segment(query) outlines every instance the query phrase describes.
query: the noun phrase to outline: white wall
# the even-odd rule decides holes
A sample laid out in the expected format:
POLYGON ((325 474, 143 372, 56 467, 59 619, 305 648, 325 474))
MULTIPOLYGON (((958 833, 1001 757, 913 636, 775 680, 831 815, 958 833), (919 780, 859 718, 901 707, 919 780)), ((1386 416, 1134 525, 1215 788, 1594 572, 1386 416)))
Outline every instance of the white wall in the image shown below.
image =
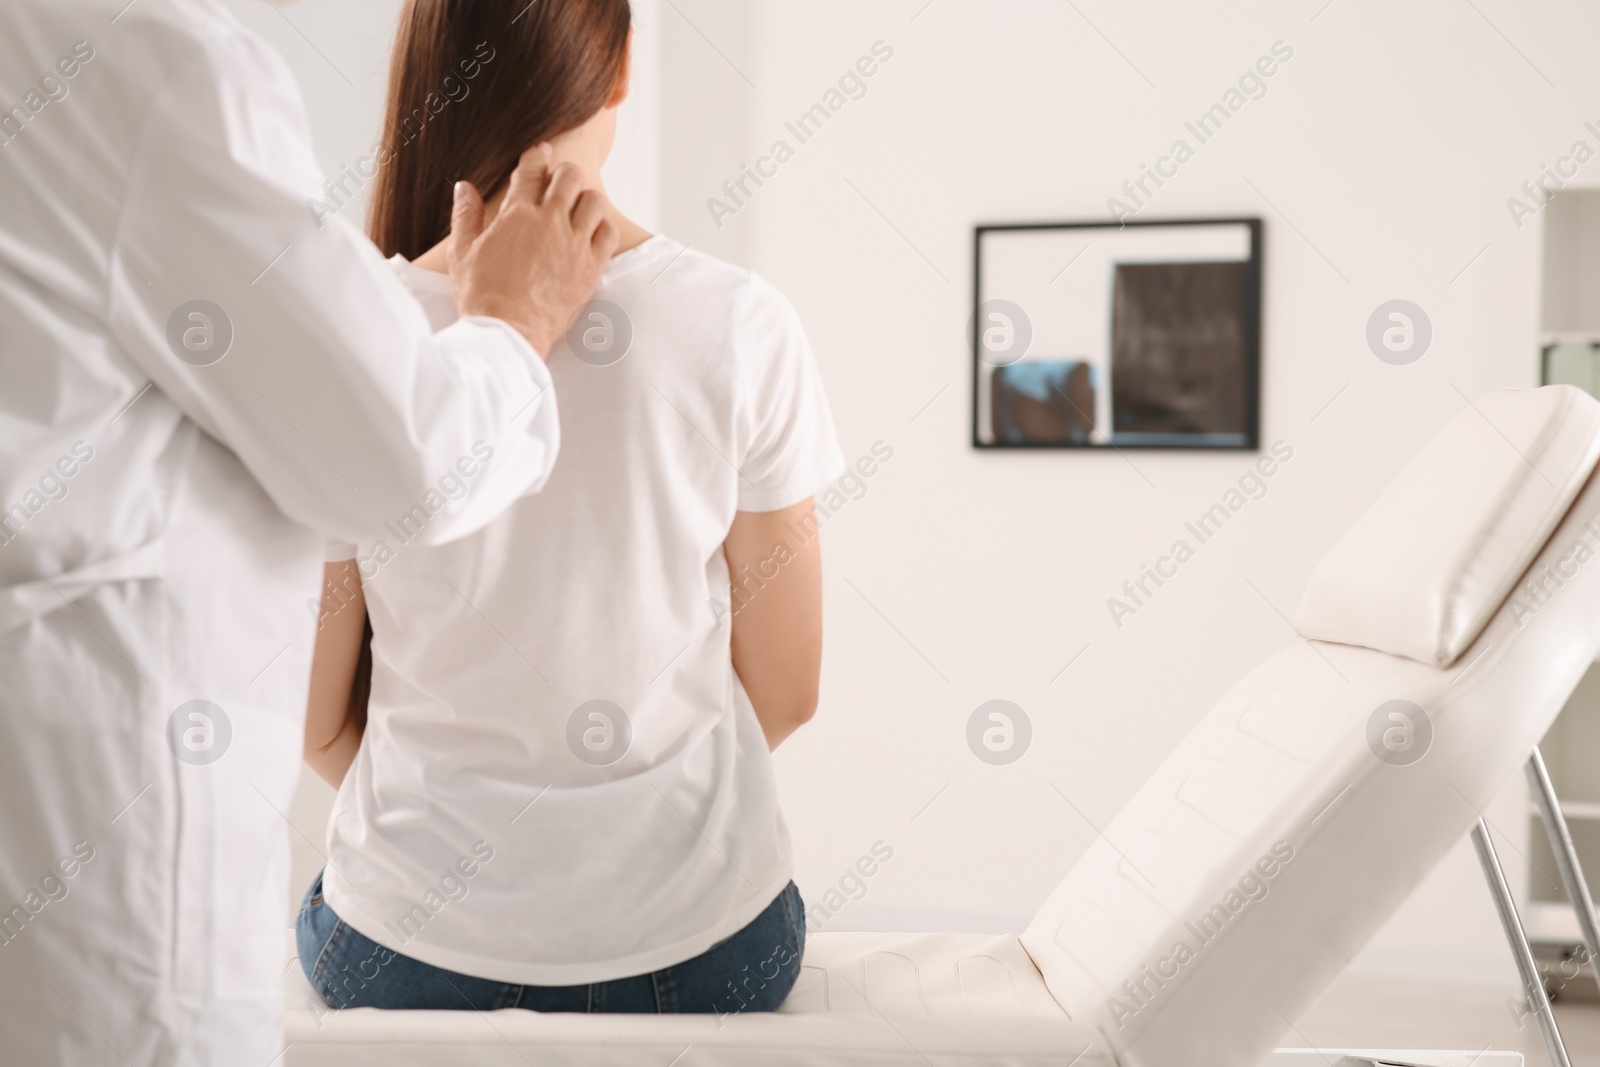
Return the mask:
POLYGON ((1600 194, 1588 189, 1574 194, 1570 189, 1556 197, 1544 212, 1547 236, 1542 264, 1544 279, 1542 330, 1547 333, 1593 334, 1600 329, 1600 194))
MULTIPOLYGON (((896 855, 829 928, 938 925, 1014 930, 1183 734, 1240 675, 1295 637, 1286 621, 1316 560, 1420 445, 1474 395, 1497 386, 1535 384, 1540 225, 1515 225, 1505 201, 1582 136, 1600 85, 1588 52, 1600 15, 1573 0, 1528 8, 1510 1, 1246 0, 1206 7, 1167 0, 1129 6, 1106 0, 881 0, 676 0, 639 14, 659 45, 657 72, 638 86, 659 132, 613 192, 682 240, 762 270, 796 301, 814 341, 848 455, 886 440, 896 455, 828 525, 827 650, 822 713, 778 754, 803 891, 816 895, 881 838, 896 855), (1236 480, 1251 457, 1234 454, 978 454, 969 449, 971 226, 982 221, 1102 218, 1112 197, 1279 39, 1295 56, 1162 190, 1142 217, 1259 214, 1266 219, 1264 435, 1296 450, 1263 499, 1250 505, 1136 616, 1115 627, 1104 603, 1236 480), (851 102, 721 229, 705 204, 880 39, 896 50, 861 100, 851 102), (963 742, 967 715, 992 697, 1018 701, 1034 721, 1033 750, 1010 768, 980 764, 963 742), (1363 341, 1369 313, 1399 296, 1426 308, 1435 329, 1431 352, 1408 368, 1379 363, 1363 341)), ((1355 964, 1383 973, 1510 981, 1510 967, 1469 850, 1460 848, 1355 964)), ((330 166, 371 138, 386 3, 323 2, 287 12, 348 73, 353 89, 274 12, 251 14, 290 55, 314 100, 318 141, 330 166)), ((1526 850, 1525 800, 1516 781, 1489 814, 1513 867, 1526 850)), ((295 817, 316 822, 314 789, 295 817)), ((1578 181, 1600 185, 1599 160, 1578 181)))

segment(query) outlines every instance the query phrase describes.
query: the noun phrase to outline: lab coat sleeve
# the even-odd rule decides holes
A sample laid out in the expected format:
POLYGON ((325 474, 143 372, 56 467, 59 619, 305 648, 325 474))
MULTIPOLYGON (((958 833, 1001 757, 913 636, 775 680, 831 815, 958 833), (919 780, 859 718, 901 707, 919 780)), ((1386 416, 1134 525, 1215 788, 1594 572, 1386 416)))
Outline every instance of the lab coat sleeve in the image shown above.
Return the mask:
POLYGON ((470 534, 497 516, 518 496, 543 486, 559 449, 558 421, 549 371, 524 338, 502 321, 467 317, 435 335, 422 310, 372 244, 335 210, 371 183, 383 156, 378 147, 345 165, 326 185, 312 153, 308 124, 296 84, 280 58, 265 43, 244 36, 206 43, 154 97, 144 119, 110 258, 110 323, 120 347, 186 415, 231 449, 287 515, 333 537, 365 544, 385 537, 384 524, 399 523, 429 544, 470 534))

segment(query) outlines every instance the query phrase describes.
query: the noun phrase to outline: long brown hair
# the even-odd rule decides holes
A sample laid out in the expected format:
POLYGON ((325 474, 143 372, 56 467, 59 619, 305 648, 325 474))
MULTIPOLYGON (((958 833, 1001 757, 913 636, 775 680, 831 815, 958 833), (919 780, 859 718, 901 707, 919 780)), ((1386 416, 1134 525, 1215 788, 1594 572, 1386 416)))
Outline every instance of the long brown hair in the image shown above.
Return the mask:
POLYGON ((582 125, 608 104, 626 59, 631 16, 629 0, 408 0, 402 13, 391 63, 385 128, 369 218, 370 236, 387 257, 399 254, 413 260, 449 235, 453 183, 470 180, 487 200, 501 190, 526 148, 582 125))

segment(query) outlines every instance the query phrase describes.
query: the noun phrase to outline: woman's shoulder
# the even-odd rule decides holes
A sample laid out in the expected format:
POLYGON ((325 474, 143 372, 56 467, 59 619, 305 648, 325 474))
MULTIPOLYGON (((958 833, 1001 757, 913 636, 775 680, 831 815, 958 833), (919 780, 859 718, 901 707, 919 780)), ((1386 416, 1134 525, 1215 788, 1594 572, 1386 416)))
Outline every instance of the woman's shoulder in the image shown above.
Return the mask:
POLYGON ((673 299, 698 295, 705 298, 735 298, 742 287, 748 284, 753 272, 663 234, 655 234, 636 245, 617 254, 605 272, 603 286, 615 288, 626 286, 647 289, 657 294, 669 294, 673 299))
POLYGON ((744 339, 800 330, 799 317, 790 300, 764 276, 748 267, 737 265, 663 235, 657 235, 619 255, 605 275, 601 295, 626 307, 632 302, 646 301, 671 309, 675 315, 691 316, 703 322, 722 321, 744 339))
POLYGON ((779 288, 756 270, 734 264, 669 237, 655 236, 632 252, 651 246, 650 264, 639 264, 638 281, 670 300, 704 311, 718 306, 734 317, 770 321, 799 322, 794 306, 779 288))

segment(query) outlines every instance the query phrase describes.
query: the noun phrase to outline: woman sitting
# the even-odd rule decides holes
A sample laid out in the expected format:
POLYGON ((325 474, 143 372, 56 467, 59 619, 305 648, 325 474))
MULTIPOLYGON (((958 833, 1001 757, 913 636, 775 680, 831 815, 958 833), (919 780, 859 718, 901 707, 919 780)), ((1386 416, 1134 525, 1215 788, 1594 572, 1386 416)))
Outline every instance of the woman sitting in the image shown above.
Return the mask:
MULTIPOLYGON (((769 752, 815 711, 821 648, 820 562, 811 499, 843 466, 810 348, 790 304, 765 280, 642 229, 595 196, 624 238, 595 299, 548 361, 561 414, 562 450, 548 483, 475 536, 440 548, 406 543, 418 522, 470 495, 474 473, 502 459, 490 440, 441 475, 439 493, 390 525, 395 539, 334 552, 315 661, 306 758, 339 791, 328 833, 327 867, 309 889, 298 923, 299 957, 315 990, 335 1007, 613 1012, 734 1012, 777 1008, 798 975, 806 933, 769 752)), ((391 75, 387 150, 373 205, 373 235, 440 329, 455 319, 446 250, 452 182, 465 178, 486 195, 489 218, 521 152, 544 141, 596 191, 629 81, 630 11, 627 0, 411 0, 404 9, 391 75), (429 107, 449 78, 470 90, 439 113, 429 107)), ((546 195, 574 196, 558 177, 546 195)))

